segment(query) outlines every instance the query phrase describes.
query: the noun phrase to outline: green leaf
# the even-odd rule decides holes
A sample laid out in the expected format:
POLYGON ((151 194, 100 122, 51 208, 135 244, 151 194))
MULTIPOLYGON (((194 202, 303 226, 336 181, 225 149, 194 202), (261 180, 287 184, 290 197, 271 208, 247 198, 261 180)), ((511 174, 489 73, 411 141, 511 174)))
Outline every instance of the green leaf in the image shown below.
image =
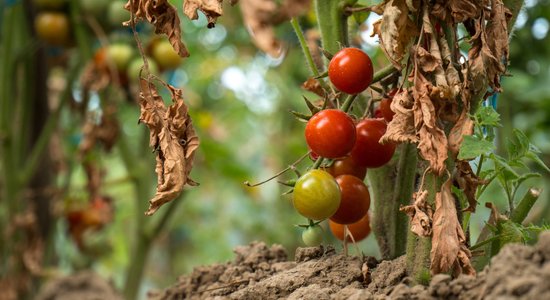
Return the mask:
POLYGON ((370 14, 370 12, 368 11, 355 11, 357 12, 353 12, 353 16, 358 25, 360 25, 364 22, 366 21, 370 14))
POLYGON ((492 106, 485 107, 481 106, 476 112, 474 117, 478 126, 488 126, 499 127, 501 126, 500 121, 500 117, 499 113, 494 110, 492 106))
POLYGON ((489 141, 481 139, 476 136, 465 136, 463 141, 458 155, 458 159, 463 160, 470 160, 475 158, 479 156, 493 151, 495 147, 493 143, 489 141))
POLYGON ((517 129, 513 129, 513 138, 508 140, 507 148, 509 157, 511 160, 525 157, 530 147, 530 143, 528 137, 521 131, 517 129))
POLYGON ((536 153, 532 151, 528 151, 525 156, 529 159, 531 160, 548 172, 550 173, 550 169, 540 158, 536 153))
POLYGON ((520 176, 508 163, 504 158, 495 154, 493 154, 489 157, 494 161, 495 165, 500 166, 502 169, 498 177, 504 185, 504 181, 509 181, 514 180, 520 177, 520 176))

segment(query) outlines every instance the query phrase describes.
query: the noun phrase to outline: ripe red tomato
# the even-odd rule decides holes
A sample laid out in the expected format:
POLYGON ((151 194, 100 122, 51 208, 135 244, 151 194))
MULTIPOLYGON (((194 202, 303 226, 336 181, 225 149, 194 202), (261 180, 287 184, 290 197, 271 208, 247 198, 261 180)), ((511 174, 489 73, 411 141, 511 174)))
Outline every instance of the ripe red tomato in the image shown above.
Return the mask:
POLYGON ((387 126, 386 122, 382 119, 364 119, 356 125, 357 135, 355 146, 351 153, 351 157, 356 161, 358 165, 370 168, 376 168, 384 165, 390 161, 395 151, 396 145, 392 143, 380 144, 379 141, 381 137, 385 134, 387 126))
MULTIPOLYGON (((336 223, 329 219, 329 226, 332 233, 336 238, 342 241, 344 240, 344 226, 348 226, 348 229, 356 243, 366 238, 370 234, 371 230, 370 223, 370 219, 367 213, 362 219, 355 223, 347 225, 340 224, 336 223)), ((352 242, 352 239, 348 235, 347 242, 352 242)))
POLYGON ((370 206, 370 195, 367 187, 363 182, 363 181, 356 177, 351 175, 342 175, 335 178, 341 190, 341 200, 340 205, 335 214, 330 217, 330 220, 340 224, 351 224, 356 222, 366 215, 370 206))
POLYGON ((67 44, 70 39, 69 21, 66 15, 62 13, 54 12, 40 12, 36 17, 34 21, 34 25, 37 37, 46 42, 50 44, 59 46, 67 44))
POLYGON ((352 175, 362 180, 364 180, 367 171, 367 167, 360 166, 355 162, 351 156, 348 156, 342 159, 335 160, 330 167, 323 169, 335 177, 342 175, 352 175))
POLYGON ((379 109, 383 117, 387 122, 391 122, 395 113, 391 110, 390 106, 392 102, 393 98, 397 91, 397 89, 392 89, 387 95, 387 97, 385 97, 381 100, 379 109))
POLYGON ((310 149, 317 154, 326 158, 336 158, 345 156, 351 151, 355 143, 356 136, 354 123, 351 117, 341 110, 333 109, 325 109, 313 115, 306 125, 305 134, 306 141, 310 149))
POLYGON ((340 204, 341 194, 338 184, 332 176, 326 172, 321 170, 315 169, 307 172, 298 179, 294 187, 293 198, 293 204, 296 210, 302 215, 307 218, 315 220, 322 220, 330 217, 336 212, 340 204))
POLYGON ((357 94, 365 90, 369 86, 372 81, 373 75, 373 68, 371 60, 369 56, 361 50, 356 48, 344 48, 335 54, 329 63, 328 72, 329 79, 338 90, 350 94, 357 94))

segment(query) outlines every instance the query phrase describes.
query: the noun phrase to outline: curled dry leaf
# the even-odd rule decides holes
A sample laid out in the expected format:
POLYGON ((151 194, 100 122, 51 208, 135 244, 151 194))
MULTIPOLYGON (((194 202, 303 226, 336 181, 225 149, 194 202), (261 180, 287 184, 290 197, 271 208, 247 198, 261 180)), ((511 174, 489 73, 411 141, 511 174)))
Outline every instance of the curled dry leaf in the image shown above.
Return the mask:
POLYGON ((391 109, 395 114, 392 120, 388 125, 386 133, 382 137, 380 141, 382 143, 390 142, 401 143, 405 142, 416 143, 420 140, 417 137, 414 125, 414 113, 413 108, 414 100, 411 93, 406 88, 397 92, 391 103, 391 109))
POLYGON ((412 232, 419 236, 426 237, 432 235, 432 218, 433 212, 431 207, 426 201, 428 194, 428 190, 424 190, 413 194, 414 203, 411 205, 401 207, 399 211, 405 212, 411 219, 410 223, 412 232))
POLYGON ((312 92, 319 96, 324 97, 325 95, 325 93, 323 89, 320 84, 318 79, 310 78, 307 79, 302 85, 301 87, 305 90, 312 92))
POLYGON ((82 128, 82 133, 83 137, 81 142, 79 145, 79 151, 82 155, 90 151, 95 144, 99 142, 104 146, 105 150, 110 151, 118 139, 120 128, 118 121, 115 115, 116 111, 116 107, 112 105, 105 108, 99 122, 97 122, 92 118, 88 118, 82 128))
MULTIPOLYGON (((409 7, 406 0, 390 0, 376 7, 375 11, 379 12, 383 12, 382 19, 374 23, 373 36, 378 35, 382 49, 393 65, 399 70, 403 68, 402 61, 408 47, 418 35, 418 30, 414 23, 409 16, 409 7)), ((412 1, 414 7, 418 7, 418 1, 412 1)))
POLYGON ((468 201, 468 207, 462 210, 464 211, 475 212, 477 204, 476 193, 478 186, 488 183, 475 175, 469 163, 465 161, 457 161, 456 167, 457 169, 456 178, 460 188, 464 193, 468 201))
MULTIPOLYGON (((177 13, 177 9, 166 0, 128 0, 124 7, 127 10, 131 12, 135 15, 136 21, 142 19, 147 21, 155 27, 155 33, 160 34, 166 34, 170 43, 176 52, 182 57, 188 57, 189 53, 181 38, 180 20, 177 13)), ((126 26, 131 26, 131 21, 127 21, 123 23, 126 26)))
POLYGON ((223 14, 222 5, 223 0, 185 0, 183 5, 183 9, 184 13, 189 19, 194 20, 198 19, 198 10, 202 11, 206 15, 208 22, 208 28, 212 28, 214 27, 218 17, 223 14))
POLYGON ((466 238, 457 217, 457 213, 454 199, 451 192, 451 180, 449 179, 441 186, 441 191, 436 194, 435 202, 435 211, 433 217, 433 228, 430 270, 432 274, 436 274, 450 271, 454 267, 456 273, 464 273, 470 275, 474 275, 475 271, 471 265, 470 260, 471 254, 466 245, 466 238))
POLYGON ((478 18, 481 12, 486 1, 472 0, 436 0, 433 6, 432 14, 442 20, 449 22, 458 23, 466 21, 468 19, 474 19, 478 18))
POLYGON ((296 16, 303 14, 309 10, 311 0, 285 0, 279 5, 281 1, 269 0, 240 0, 240 6, 244 21, 256 46, 261 50, 274 57, 279 57, 282 53, 283 48, 280 41, 276 37, 274 29, 275 26, 296 16))
POLYGON ((141 112, 139 121, 147 125, 150 131, 150 146, 156 150, 156 171, 158 178, 156 195, 150 201, 150 206, 145 215, 152 215, 162 205, 175 199, 182 191, 186 184, 193 186, 199 185, 188 176, 193 166, 194 153, 199 145, 199 140, 196 134, 182 96, 182 91, 167 84, 173 103, 167 109, 155 86, 141 78, 140 85, 141 89, 139 101, 141 112))

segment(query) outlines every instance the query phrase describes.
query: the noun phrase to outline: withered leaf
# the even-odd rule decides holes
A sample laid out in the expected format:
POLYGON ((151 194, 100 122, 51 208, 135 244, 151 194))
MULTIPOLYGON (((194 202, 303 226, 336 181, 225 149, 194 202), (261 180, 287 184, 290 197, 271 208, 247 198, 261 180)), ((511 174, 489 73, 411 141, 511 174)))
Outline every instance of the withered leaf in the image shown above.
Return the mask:
POLYGON ((325 92, 321 86, 318 79, 310 78, 308 78, 302 85, 301 87, 305 90, 312 92, 319 96, 323 97, 325 96, 325 92))
POLYGON ((240 0, 240 6, 244 21, 256 46, 261 50, 274 57, 279 57, 283 51, 282 43, 276 38, 274 27, 275 26, 296 16, 303 14, 309 10, 311 0, 285 0, 279 5, 280 1, 270 0, 240 0))
POLYGON ((475 212, 477 204, 476 193, 478 186, 486 184, 486 182, 474 174, 469 163, 465 161, 457 161, 456 167, 457 171, 456 178, 460 188, 464 193, 468 201, 468 207, 462 211, 466 211, 475 212))
POLYGON ((412 108, 414 101, 411 94, 406 88, 397 92, 391 103, 391 110, 395 112, 395 114, 392 120, 388 125, 386 132, 380 140, 381 143, 392 142, 399 143, 406 142, 415 143, 419 141, 416 132, 414 124, 414 113, 412 108))
POLYGON ((115 144, 118 138, 120 127, 117 119, 115 115, 116 111, 116 106, 110 105, 103 109, 103 113, 99 122, 95 122, 92 118, 87 118, 85 123, 82 128, 82 133, 83 137, 81 142, 79 145, 79 152, 82 154, 88 153, 97 142, 101 143, 105 148, 105 150, 110 151, 115 144))
POLYGON ((194 20, 198 19, 198 10, 202 11, 208 19, 208 28, 214 27, 218 17, 223 14, 222 5, 223 0, 185 0, 183 5, 183 9, 184 13, 189 19, 194 20))
POLYGON ((441 191, 436 194, 435 205, 435 211, 433 217, 433 228, 430 270, 432 274, 436 274, 450 271, 454 266, 457 273, 476 274, 470 262, 471 254, 465 245, 466 239, 463 231, 457 217, 457 213, 454 200, 451 191, 451 180, 449 179, 441 186, 441 191))
MULTIPOLYGON (((470 108, 470 96, 468 88, 464 88, 462 95, 462 102, 463 104, 461 113, 458 119, 449 133, 449 137, 448 141, 449 145, 449 149, 454 158, 456 158, 459 152, 464 136, 473 135, 474 123, 469 114, 470 108)), ((465 84, 468 84, 468 81, 465 81, 465 84)))
POLYGON ((436 0, 433 7, 432 14, 442 20, 449 21, 455 23, 459 23, 463 22, 468 19, 474 19, 478 18, 480 13, 483 8, 483 4, 487 1, 471 0, 436 0))
POLYGON ((408 47, 413 41, 418 34, 418 30, 414 23, 409 16, 409 8, 407 4, 408 0, 388 0, 384 5, 382 19, 374 23, 373 27, 373 36, 378 35, 380 42, 381 48, 394 66, 400 71, 403 67, 401 62, 405 54, 408 47))
POLYGON ((410 223, 411 225, 411 231, 417 235, 424 237, 432 235, 432 218, 433 212, 431 206, 426 202, 426 198, 428 195, 428 190, 424 190, 413 194, 414 203, 411 205, 401 207, 399 211, 405 212, 411 219, 410 223))
MULTIPOLYGON (((143 19, 152 24, 155 28, 155 33, 160 34, 162 33, 167 35, 169 41, 176 52, 182 57, 188 57, 189 53, 181 38, 180 20, 177 13, 177 9, 166 0, 128 0, 124 7, 127 10, 131 12, 135 15, 136 20, 143 19)), ((126 27, 131 25, 130 20, 123 23, 126 27)))
POLYGON ((145 123, 150 131, 150 146, 156 150, 156 166, 155 170, 158 178, 156 195, 150 201, 150 206, 145 215, 152 215, 162 205, 175 199, 182 191, 186 184, 193 186, 198 184, 189 177, 192 166, 195 152, 199 145, 199 140, 196 134, 182 96, 182 91, 167 84, 173 103, 167 109, 155 86, 141 78, 140 83, 141 90, 139 103, 141 110, 139 121, 145 123))

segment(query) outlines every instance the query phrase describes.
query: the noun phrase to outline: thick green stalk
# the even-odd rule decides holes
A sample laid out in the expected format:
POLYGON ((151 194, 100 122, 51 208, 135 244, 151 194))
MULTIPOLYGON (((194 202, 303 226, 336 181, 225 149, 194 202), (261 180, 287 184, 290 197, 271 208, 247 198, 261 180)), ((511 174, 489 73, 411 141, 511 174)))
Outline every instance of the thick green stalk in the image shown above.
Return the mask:
POLYGON ((315 0, 315 6, 320 32, 321 32, 322 44, 323 49, 332 54, 334 54, 339 51, 341 46, 348 46, 347 25, 347 17, 345 16, 343 8, 345 3, 339 0, 315 0))
POLYGON ((383 259, 392 259, 404 254, 406 249, 408 226, 408 219, 406 215, 398 210, 401 206, 409 204, 414 190, 414 181, 416 176, 417 164, 417 153, 415 144, 403 144, 399 147, 398 154, 390 163, 383 167, 369 170, 368 175, 372 196, 374 211, 373 218, 371 224, 379 245, 383 259))
POLYGON ((511 221, 520 224, 524 221, 528 214, 539 197, 542 190, 535 188, 530 188, 521 200, 516 208, 513 212, 510 217, 511 221))

